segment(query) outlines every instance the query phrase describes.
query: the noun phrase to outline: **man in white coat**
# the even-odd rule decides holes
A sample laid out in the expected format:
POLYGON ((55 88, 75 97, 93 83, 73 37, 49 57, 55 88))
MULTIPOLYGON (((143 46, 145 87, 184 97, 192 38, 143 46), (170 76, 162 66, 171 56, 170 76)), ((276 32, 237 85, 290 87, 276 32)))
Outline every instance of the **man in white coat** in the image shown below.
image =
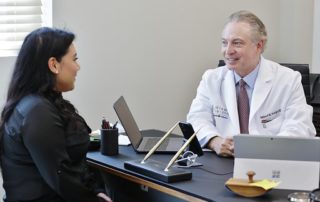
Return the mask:
POLYGON ((191 123, 196 130, 201 129, 198 133, 198 138, 202 146, 215 151, 218 155, 225 156, 233 156, 233 136, 242 133, 258 135, 305 136, 315 136, 316 132, 312 120, 312 107, 307 105, 301 81, 301 74, 297 72, 266 59, 262 56, 267 40, 267 33, 264 25, 259 18, 250 12, 246 11, 240 11, 231 15, 226 24, 222 33, 222 47, 221 49, 226 65, 218 68, 207 70, 204 74, 197 90, 197 94, 191 105, 190 110, 187 116, 187 121, 191 123), (244 94, 247 101, 242 104, 244 94), (240 87, 240 83, 244 81, 244 85, 240 87), (242 118, 243 115, 248 118, 242 118))

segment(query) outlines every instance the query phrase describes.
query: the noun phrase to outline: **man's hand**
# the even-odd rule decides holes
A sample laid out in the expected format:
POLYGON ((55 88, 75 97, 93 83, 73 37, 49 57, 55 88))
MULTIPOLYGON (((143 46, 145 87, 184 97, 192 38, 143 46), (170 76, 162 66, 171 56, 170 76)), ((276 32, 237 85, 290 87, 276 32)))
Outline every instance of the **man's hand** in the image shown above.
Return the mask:
POLYGON ((221 136, 217 136, 210 140, 210 141, 208 144, 208 148, 214 151, 220 156, 226 157, 230 156, 234 156, 234 145, 233 138, 231 137, 225 138, 219 137, 221 136))

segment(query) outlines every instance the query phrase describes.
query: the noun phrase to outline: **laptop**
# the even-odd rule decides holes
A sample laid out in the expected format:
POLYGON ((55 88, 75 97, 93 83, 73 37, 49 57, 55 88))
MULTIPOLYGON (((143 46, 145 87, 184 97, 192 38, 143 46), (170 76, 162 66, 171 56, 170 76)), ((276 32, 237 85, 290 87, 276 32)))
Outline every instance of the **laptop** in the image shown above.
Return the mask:
MULTIPOLYGON (((164 136, 166 132, 158 130, 153 129, 147 130, 140 130, 123 96, 121 96, 114 104, 113 106, 116 113, 129 139, 135 151, 139 153, 145 153, 149 151, 160 139, 160 138, 164 136)), ((173 138, 171 133, 171 135, 165 139, 163 143, 159 146, 155 153, 175 153, 182 147, 183 143, 183 137, 177 137, 176 134, 173 138)))
POLYGON ((246 135, 236 135, 234 138, 234 153, 235 157, 234 168, 234 178, 238 178, 247 179, 246 172, 252 170, 257 174, 253 178, 257 180, 268 179, 274 180, 282 182, 275 188, 278 189, 303 190, 310 191, 319 187, 320 159, 320 139, 315 137, 296 137, 274 136, 246 135))

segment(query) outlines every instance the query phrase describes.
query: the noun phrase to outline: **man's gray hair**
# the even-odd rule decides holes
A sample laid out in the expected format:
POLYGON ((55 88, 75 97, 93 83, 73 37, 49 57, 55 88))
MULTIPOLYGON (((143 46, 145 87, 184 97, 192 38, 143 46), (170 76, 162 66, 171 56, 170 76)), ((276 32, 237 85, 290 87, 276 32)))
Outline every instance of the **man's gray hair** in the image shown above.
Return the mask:
POLYGON ((249 11, 241 10, 230 15, 228 19, 227 24, 231 22, 244 22, 249 24, 252 28, 252 41, 256 43, 263 39, 264 43, 264 48, 267 41, 267 32, 264 24, 257 16, 250 12, 249 11))

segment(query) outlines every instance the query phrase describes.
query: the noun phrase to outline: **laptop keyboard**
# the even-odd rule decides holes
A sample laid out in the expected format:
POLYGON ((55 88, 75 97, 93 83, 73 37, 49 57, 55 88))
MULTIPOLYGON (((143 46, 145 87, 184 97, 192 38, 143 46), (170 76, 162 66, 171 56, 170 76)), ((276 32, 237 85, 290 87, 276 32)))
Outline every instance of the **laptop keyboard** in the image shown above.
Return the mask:
MULTIPOLYGON (((148 151, 161 139, 159 138, 149 138, 148 136, 147 141, 147 142, 144 148, 144 150, 148 151)), ((165 139, 162 143, 157 149, 158 150, 166 150, 167 147, 169 143, 169 140, 167 139, 165 139)))

